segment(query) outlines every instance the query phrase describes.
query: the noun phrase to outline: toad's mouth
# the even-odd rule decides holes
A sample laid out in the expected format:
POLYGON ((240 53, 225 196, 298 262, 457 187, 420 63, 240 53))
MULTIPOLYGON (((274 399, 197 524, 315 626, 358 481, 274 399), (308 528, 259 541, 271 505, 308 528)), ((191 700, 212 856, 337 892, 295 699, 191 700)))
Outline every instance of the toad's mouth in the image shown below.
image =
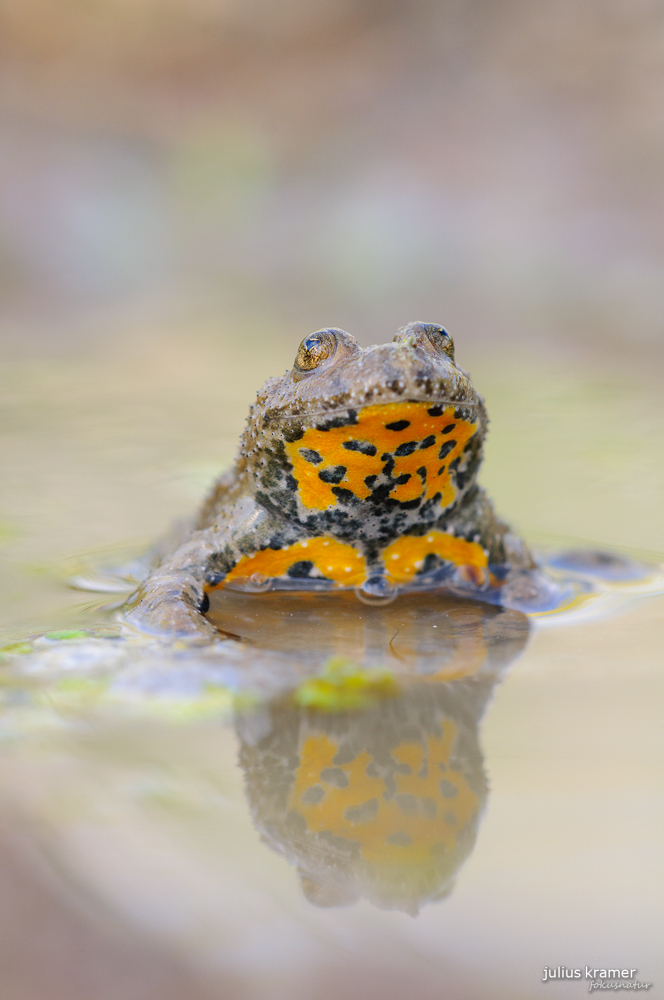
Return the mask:
POLYGON ((345 408, 335 413, 327 412, 315 423, 306 427, 296 425, 284 430, 284 442, 302 505, 310 509, 326 509, 345 497, 359 499, 383 496, 403 503, 419 503, 425 499, 438 498, 443 508, 454 501, 457 492, 458 468, 478 429, 478 417, 464 404, 457 402, 432 402, 429 398, 426 402, 413 400, 345 408))
POLYGON ((454 398, 450 396, 433 396, 419 397, 415 395, 410 395, 405 399, 399 396, 377 399, 368 398, 363 401, 358 401, 351 398, 344 405, 337 405, 326 409, 294 411, 281 415, 270 422, 276 425, 299 424, 312 424, 318 421, 351 416, 351 420, 367 409, 377 410, 388 407, 414 405, 432 407, 452 407, 465 410, 476 411, 480 405, 479 401, 454 398))

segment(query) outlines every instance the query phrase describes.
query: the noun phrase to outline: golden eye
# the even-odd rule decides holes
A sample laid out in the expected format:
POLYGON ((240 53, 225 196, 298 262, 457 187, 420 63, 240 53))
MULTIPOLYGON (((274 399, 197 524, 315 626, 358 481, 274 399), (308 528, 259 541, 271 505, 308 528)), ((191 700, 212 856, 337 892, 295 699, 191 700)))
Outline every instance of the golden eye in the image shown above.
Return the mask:
POLYGON ((419 322, 413 322, 399 330, 393 339, 395 343, 426 346, 430 345, 437 351, 444 353, 454 364, 454 345, 452 339, 443 327, 436 324, 419 322))
POLYGON ((448 355, 451 360, 454 361, 454 344, 452 339, 443 327, 428 323, 425 327, 425 331, 432 344, 439 350, 448 355))
POLYGON ((295 368, 304 372, 308 372, 318 367, 321 363, 334 355, 337 347, 337 336, 330 330, 321 330, 310 335, 301 342, 295 361, 295 368))

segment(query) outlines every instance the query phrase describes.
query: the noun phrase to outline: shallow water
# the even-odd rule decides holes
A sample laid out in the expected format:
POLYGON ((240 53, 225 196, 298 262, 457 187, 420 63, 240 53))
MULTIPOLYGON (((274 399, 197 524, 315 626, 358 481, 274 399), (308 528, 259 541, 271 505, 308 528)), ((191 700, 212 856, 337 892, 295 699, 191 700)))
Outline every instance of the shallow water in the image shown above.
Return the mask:
MULTIPOLYGON (((167 336, 128 347, 115 358, 17 362, 3 373, 3 459, 3 641, 8 643, 63 629, 98 630, 92 637, 46 637, 5 659, 0 734, 0 879, 13 926, 0 948, 9 979, 33 997, 60 980, 68 996, 312 998, 352 997, 564 998, 588 991, 588 981, 541 983, 543 966, 635 968, 654 994, 662 988, 662 726, 664 597, 624 587, 592 615, 572 614, 544 621, 470 602, 414 597, 371 609, 348 597, 300 601, 292 613, 285 595, 222 595, 211 611, 227 633, 243 639, 235 659, 218 650, 197 654, 113 638, 112 595, 81 597, 63 586, 66 576, 129 555, 194 506, 206 480, 231 457, 248 402, 262 377, 285 367, 278 346, 266 347, 250 371, 233 339, 216 346, 195 330, 187 343, 167 336), (90 957, 83 970, 74 945, 85 933, 90 957), (34 935, 33 896, 45 916, 34 935), (62 928, 58 946, 48 946, 51 925, 62 928)), ((524 360, 466 363, 487 399, 493 422, 484 479, 503 513, 540 546, 589 542, 658 563, 664 550, 662 434, 664 410, 658 385, 620 370, 569 372, 524 360)))

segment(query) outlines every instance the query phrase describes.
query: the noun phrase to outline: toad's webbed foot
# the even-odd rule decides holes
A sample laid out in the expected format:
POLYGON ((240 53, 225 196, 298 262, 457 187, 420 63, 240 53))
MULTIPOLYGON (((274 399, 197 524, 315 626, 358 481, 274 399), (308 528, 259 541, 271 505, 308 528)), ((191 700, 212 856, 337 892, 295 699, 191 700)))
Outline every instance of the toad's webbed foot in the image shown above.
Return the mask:
POLYGON ((205 537, 210 532, 201 532, 191 541, 182 546, 168 559, 152 572, 126 605, 122 617, 127 624, 145 634, 191 642, 208 643, 221 639, 220 633, 204 616, 208 599, 204 591, 204 574, 209 557, 214 550, 211 539, 205 537))
POLYGON ((158 565, 141 585, 125 607, 123 618, 126 623, 141 632, 160 637, 198 643, 208 643, 220 640, 223 636, 205 617, 209 599, 205 590, 206 578, 212 566, 223 575, 241 557, 241 553, 259 550, 273 534, 274 525, 264 510, 250 498, 241 498, 227 512, 226 522, 222 527, 212 526, 196 531, 158 565))

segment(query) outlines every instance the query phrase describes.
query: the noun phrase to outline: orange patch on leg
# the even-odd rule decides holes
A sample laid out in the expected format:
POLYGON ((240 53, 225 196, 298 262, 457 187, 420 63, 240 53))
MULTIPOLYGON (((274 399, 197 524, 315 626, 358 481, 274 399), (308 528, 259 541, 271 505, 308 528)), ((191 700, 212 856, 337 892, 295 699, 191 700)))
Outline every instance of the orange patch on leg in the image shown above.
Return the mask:
POLYGON ((241 558, 234 568, 229 572, 220 586, 237 579, 250 577, 256 573, 269 578, 283 577, 291 566, 299 562, 311 561, 324 577, 344 586, 358 586, 366 577, 366 560, 352 546, 341 543, 332 538, 319 537, 304 540, 281 549, 266 548, 252 555, 241 558))
POLYGON ((479 587, 488 580, 487 559, 486 554, 480 545, 437 530, 422 536, 403 536, 384 549, 382 554, 388 575, 394 584, 403 584, 412 581, 423 566, 427 555, 434 554, 447 561, 464 568, 469 579, 479 587))

